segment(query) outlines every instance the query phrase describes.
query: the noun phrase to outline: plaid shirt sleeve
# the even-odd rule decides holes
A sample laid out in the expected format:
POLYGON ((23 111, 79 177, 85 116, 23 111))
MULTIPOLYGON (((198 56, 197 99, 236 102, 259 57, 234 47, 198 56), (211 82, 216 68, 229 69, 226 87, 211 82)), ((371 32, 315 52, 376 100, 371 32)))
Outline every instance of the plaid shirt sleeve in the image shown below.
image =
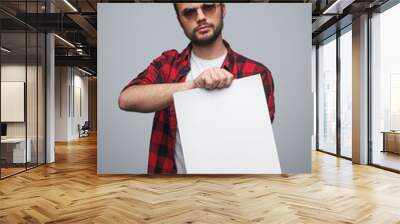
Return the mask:
MULTIPOLYGON (((174 160, 174 146, 173 142, 175 141, 171 136, 171 120, 172 118, 169 112, 169 108, 156 112, 154 118, 150 143, 148 162, 148 174, 159 173, 176 173, 176 170, 174 160)), ((164 83, 171 82, 171 71, 175 71, 174 62, 178 54, 177 50, 170 50, 164 52, 150 63, 147 68, 140 73, 125 86, 122 91, 133 85, 143 85, 164 83)))
POLYGON ((264 68, 260 75, 261 75, 264 87, 265 94, 266 96, 269 113, 270 119, 272 123, 275 117, 275 108, 274 89, 274 84, 271 72, 266 68, 264 68))
POLYGON ((162 83, 166 82, 165 77, 166 74, 168 74, 172 67, 171 68, 171 63, 174 58, 179 54, 176 50, 170 50, 164 52, 158 57, 151 62, 146 69, 141 72, 137 77, 133 79, 124 87, 122 91, 131 86, 134 85, 155 84, 162 83))

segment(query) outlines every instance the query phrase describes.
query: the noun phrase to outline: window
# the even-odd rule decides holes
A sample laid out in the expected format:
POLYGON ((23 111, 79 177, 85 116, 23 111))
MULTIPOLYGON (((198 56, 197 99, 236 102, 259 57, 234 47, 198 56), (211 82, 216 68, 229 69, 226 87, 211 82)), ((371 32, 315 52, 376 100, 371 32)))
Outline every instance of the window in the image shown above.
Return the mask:
POLYGON ((336 83, 336 36, 333 36, 324 43, 319 46, 318 51, 318 119, 319 117, 318 126, 318 148, 321 150, 332 153, 336 153, 336 83))
POLYGON ((400 170, 400 132, 395 132, 400 130, 400 65, 399 61, 400 55, 400 32, 397 25, 400 24, 400 6, 399 4, 379 14, 375 14, 371 19, 371 36, 372 43, 371 56, 372 60, 371 83, 371 129, 372 151, 370 156, 372 164, 381 166, 396 170, 400 170))

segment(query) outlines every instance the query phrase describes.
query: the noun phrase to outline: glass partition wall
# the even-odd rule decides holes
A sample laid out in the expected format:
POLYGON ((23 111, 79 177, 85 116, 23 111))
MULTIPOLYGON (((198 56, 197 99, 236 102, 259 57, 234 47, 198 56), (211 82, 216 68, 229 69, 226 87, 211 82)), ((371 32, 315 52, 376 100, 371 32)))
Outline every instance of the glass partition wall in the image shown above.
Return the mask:
POLYGON ((316 61, 317 65, 317 119, 317 150, 349 159, 352 157, 352 65, 352 39, 351 24, 323 41, 317 45, 317 57, 316 61))
POLYGON ((318 48, 318 86, 318 131, 318 149, 329 153, 336 154, 336 129, 336 83, 337 76, 336 73, 336 36, 332 36, 320 44, 318 48))
MULTIPOLYGON (((0 179, 4 178, 37 166, 45 162, 45 62, 46 55, 45 50, 45 34, 4 12, 0 10, 0 41, 1 49, 0 64, 1 68, 0 78, 1 84, 0 88, 1 92, 0 105, 1 134, 0 155, 0 179)), ((34 13, 38 12, 44 8, 39 7, 41 1, 19 1, 18 6, 23 12, 34 13)))

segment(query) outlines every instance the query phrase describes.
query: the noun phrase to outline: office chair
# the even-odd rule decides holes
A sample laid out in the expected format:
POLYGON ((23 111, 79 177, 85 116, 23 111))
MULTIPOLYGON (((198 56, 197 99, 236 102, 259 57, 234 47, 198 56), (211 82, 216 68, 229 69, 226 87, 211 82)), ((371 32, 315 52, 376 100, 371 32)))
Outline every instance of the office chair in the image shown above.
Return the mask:
POLYGON ((79 134, 79 138, 82 137, 86 137, 90 134, 88 133, 90 128, 89 121, 85 121, 85 122, 80 128, 80 125, 78 125, 79 134))

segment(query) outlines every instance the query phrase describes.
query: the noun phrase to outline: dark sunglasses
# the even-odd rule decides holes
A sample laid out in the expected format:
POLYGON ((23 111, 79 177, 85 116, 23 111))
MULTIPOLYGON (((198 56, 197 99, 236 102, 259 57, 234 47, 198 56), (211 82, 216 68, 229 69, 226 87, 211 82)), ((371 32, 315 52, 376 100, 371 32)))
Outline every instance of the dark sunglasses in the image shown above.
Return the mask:
POLYGON ((189 20, 193 20, 197 18, 198 14, 198 9, 201 8, 203 14, 208 17, 213 15, 216 11, 217 6, 219 6, 219 4, 213 3, 205 3, 200 6, 201 7, 195 8, 184 8, 186 9, 182 10, 182 14, 185 18, 189 20))

